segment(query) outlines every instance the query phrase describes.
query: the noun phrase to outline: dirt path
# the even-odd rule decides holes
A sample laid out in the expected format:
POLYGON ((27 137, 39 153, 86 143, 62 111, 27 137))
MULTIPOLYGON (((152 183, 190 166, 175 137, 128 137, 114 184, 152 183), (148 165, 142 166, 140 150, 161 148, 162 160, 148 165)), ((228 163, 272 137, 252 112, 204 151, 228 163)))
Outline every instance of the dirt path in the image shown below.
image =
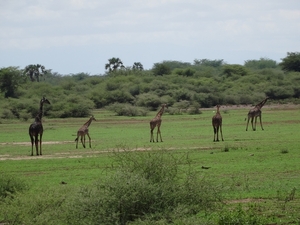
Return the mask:
MULTIPOLYGON (((88 157, 92 157, 96 156, 100 154, 111 153, 115 151, 121 152, 128 151, 149 151, 154 149, 149 147, 150 148, 138 148, 122 150, 123 149, 117 149, 98 150, 94 150, 82 149, 82 151, 64 152, 51 154, 51 155, 34 156, 26 155, 17 155, 15 156, 7 154, 3 155, 0 155, 0 161, 7 160, 25 160, 44 159, 48 159, 69 158, 77 158, 88 157)), ((15 142, 11 143, 0 143, 0 145, 8 145, 31 146, 31 142, 15 142)), ((53 145, 60 144, 73 143, 73 141, 50 141, 48 142, 43 142, 43 145, 53 145)), ((193 147, 191 148, 185 148, 188 149, 195 149, 208 150, 212 148, 208 147, 193 147)), ((169 147, 171 148, 166 148, 166 150, 173 150, 186 149, 181 147, 182 148, 169 147)))

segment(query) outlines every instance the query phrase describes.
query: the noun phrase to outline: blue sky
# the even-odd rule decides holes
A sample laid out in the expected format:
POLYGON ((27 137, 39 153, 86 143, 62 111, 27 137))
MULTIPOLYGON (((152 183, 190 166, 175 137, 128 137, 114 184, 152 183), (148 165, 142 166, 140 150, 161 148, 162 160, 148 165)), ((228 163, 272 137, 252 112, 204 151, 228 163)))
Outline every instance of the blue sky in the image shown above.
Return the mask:
POLYGON ((287 52, 300 52, 300 0, 247 0, 212 0, 208 1, 198 0, 152 0, 148 1, 136 0, 25 0, 0 0, 0 67, 16 66, 22 69, 28 64, 41 64, 59 74, 73 74, 83 72, 92 75, 105 73, 105 66, 109 58, 116 57, 120 58, 126 66, 132 66, 134 62, 141 62, 146 70, 152 68, 153 64, 165 60, 174 60, 191 63, 196 59, 221 59, 230 64, 244 64, 244 61, 263 57, 272 59, 278 62, 285 57, 287 52))

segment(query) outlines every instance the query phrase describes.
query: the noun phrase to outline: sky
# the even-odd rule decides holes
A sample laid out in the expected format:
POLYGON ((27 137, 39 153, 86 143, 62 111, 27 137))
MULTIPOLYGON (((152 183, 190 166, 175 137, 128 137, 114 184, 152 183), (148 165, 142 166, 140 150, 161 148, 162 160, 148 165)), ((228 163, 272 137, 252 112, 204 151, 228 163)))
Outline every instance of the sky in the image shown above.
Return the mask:
POLYGON ((31 64, 40 64, 57 73, 63 75, 82 73, 87 73, 91 75, 100 75, 105 73, 105 65, 111 57, 119 57, 125 66, 130 67, 135 62, 140 62, 147 69, 151 69, 154 64, 167 60, 173 60, 193 63, 195 59, 223 60, 229 64, 239 64, 243 65, 245 61, 266 58, 281 62, 281 59, 287 56, 287 52, 300 52, 300 0, 294 0, 203 0, 46 0, 0 0, 0 68, 14 66, 22 69, 31 64))

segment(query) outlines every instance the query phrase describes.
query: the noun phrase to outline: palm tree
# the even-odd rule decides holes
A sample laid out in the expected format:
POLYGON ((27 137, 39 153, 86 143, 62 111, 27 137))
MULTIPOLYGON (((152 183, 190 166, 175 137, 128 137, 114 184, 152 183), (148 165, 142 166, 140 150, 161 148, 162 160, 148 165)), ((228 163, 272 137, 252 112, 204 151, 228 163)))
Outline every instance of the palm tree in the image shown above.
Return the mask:
POLYGON ((144 70, 143 65, 139 62, 134 62, 133 66, 132 67, 133 70, 142 70, 140 71, 144 70))
POLYGON ((109 72, 115 71, 120 68, 124 68, 124 66, 122 62, 119 58, 114 58, 114 57, 108 60, 110 62, 106 64, 105 63, 105 67, 106 71, 108 68, 109 72))
POLYGON ((48 73, 48 72, 43 65, 38 64, 34 65, 35 64, 31 64, 27 66, 26 66, 24 70, 24 74, 30 77, 30 79, 32 82, 36 80, 38 83, 39 81, 40 76, 44 76, 43 75, 48 73))

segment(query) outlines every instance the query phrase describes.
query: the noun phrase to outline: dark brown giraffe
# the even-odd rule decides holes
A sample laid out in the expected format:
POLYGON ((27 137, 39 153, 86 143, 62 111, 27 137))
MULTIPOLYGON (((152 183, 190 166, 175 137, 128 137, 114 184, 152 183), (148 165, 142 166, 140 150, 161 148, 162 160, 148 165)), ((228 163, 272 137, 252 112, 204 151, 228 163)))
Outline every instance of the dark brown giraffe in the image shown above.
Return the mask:
POLYGON ((164 112, 164 109, 167 108, 167 104, 162 104, 162 107, 157 114, 150 122, 150 142, 154 141, 153 130, 154 130, 156 126, 157 128, 157 135, 156 140, 158 143, 158 135, 160 135, 160 139, 162 143, 163 142, 162 140, 160 128, 162 120, 161 117, 164 112))
POLYGON ((35 119, 34 123, 31 124, 29 128, 29 135, 31 140, 32 148, 31 156, 33 156, 33 146, 35 142, 36 151, 36 155, 42 155, 42 145, 43 127, 42 123, 43 109, 43 104, 50 104, 50 103, 44 96, 40 101, 40 107, 38 115, 35 118, 35 119), (40 143, 40 153, 38 150, 38 143, 40 143), (39 135, 39 139, 38 137, 39 135))
POLYGON ((86 147, 85 144, 85 135, 87 135, 89 139, 89 145, 91 149, 91 139, 89 134, 89 130, 88 129, 90 125, 93 120, 96 121, 96 120, 93 115, 92 115, 88 121, 78 130, 77 134, 77 138, 75 139, 76 143, 76 148, 78 148, 78 140, 80 135, 81 139, 81 142, 84 148, 86 147))
POLYGON ((217 105, 217 110, 216 114, 212 117, 212 124, 214 132, 214 142, 217 141, 219 141, 219 131, 220 129, 220 133, 221 135, 222 141, 224 141, 222 133, 222 117, 219 110, 220 106, 221 105, 217 105))
POLYGON ((248 118, 247 122, 246 131, 248 130, 248 126, 250 118, 251 118, 251 122, 253 131, 257 130, 256 129, 257 118, 258 116, 260 120, 260 124, 263 131, 264 130, 262 124, 261 113, 262 115, 261 109, 267 101, 269 99, 268 97, 266 98, 255 106, 255 107, 248 112, 248 118), (253 122, 254 118, 255 120, 254 125, 253 122))

